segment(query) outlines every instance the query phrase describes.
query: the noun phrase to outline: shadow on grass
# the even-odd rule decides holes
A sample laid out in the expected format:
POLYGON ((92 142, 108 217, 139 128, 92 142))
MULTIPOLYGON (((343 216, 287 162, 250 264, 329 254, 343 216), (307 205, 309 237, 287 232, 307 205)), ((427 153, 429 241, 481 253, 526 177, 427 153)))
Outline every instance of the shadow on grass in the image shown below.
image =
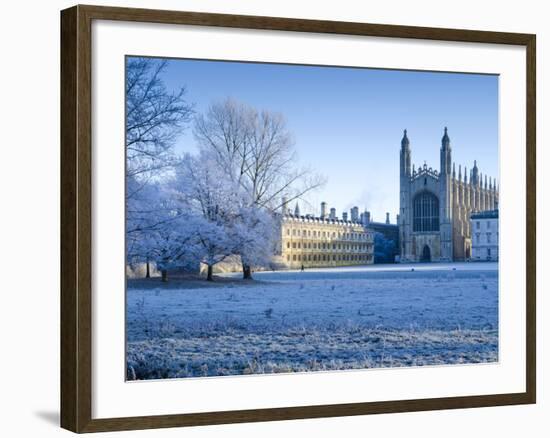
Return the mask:
MULTIPOLYGON (((214 281, 207 281, 205 277, 197 274, 176 274, 169 277, 167 282, 162 282, 160 277, 133 279, 127 279, 127 289, 190 289, 211 288, 226 287, 232 285, 243 287, 255 287, 266 282, 253 279, 249 279, 243 280, 242 278, 226 277, 214 275, 214 281)), ((274 282, 268 282, 271 284, 274 282)))

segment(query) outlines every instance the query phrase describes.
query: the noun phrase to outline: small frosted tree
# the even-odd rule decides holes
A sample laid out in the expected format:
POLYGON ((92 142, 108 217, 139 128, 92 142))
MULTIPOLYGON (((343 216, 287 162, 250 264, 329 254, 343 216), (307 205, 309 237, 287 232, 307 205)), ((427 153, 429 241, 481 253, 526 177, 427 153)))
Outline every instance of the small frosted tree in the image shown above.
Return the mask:
POLYGON ((235 243, 235 251, 240 255, 243 268, 243 279, 252 279, 252 268, 260 266, 269 266, 272 257, 276 250, 275 245, 278 240, 277 233, 278 227, 274 215, 270 212, 264 209, 244 206, 240 210, 231 230, 232 239, 235 243))
MULTIPOLYGON (((161 207, 161 198, 159 194, 160 190, 158 184, 148 183, 140 185, 140 190, 136 192, 131 201, 126 203, 126 248, 127 262, 131 265, 138 263, 146 263, 146 278, 150 278, 150 263, 154 261, 154 249, 155 241, 154 236, 161 228, 167 226, 167 222, 174 219, 168 218, 165 211, 161 207)), ((132 179, 126 190, 134 190, 133 179, 132 179)))
POLYGON ((201 224, 196 231, 197 246, 196 246, 198 258, 202 264, 206 265, 207 269, 207 281, 213 281, 213 270, 216 265, 222 262, 234 253, 234 242, 231 238, 226 225, 222 221, 216 220, 209 220, 205 218, 201 218, 201 224))
POLYGON ((161 183, 148 183, 140 192, 139 204, 136 199, 132 204, 138 206, 145 205, 143 215, 139 215, 140 212, 134 211, 133 220, 129 222, 130 227, 127 236, 127 255, 129 263, 136 262, 142 262, 147 264, 146 277, 148 276, 150 262, 154 262, 161 272, 163 281, 167 281, 168 271, 173 268, 187 266, 189 262, 189 255, 195 252, 194 248, 197 244, 194 231, 197 227, 196 218, 180 208, 174 200, 171 193, 161 183))
POLYGON ((192 233, 196 244, 194 248, 195 257, 207 266, 207 279, 212 280, 213 269, 215 265, 225 260, 230 256, 236 253, 237 246, 232 230, 238 218, 239 208, 239 190, 216 163, 202 152, 197 156, 185 155, 180 161, 176 170, 176 177, 173 184, 173 196, 181 210, 194 217, 192 233))

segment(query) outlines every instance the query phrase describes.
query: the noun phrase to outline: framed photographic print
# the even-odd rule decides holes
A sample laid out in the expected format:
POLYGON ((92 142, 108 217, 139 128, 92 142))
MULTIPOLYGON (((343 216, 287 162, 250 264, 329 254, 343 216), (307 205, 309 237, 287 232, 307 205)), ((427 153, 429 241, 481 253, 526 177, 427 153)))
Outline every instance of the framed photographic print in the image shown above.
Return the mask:
POLYGON ((535 403, 535 35, 526 34, 87 6, 76 6, 61 12, 62 285, 61 290, 61 427, 77 432, 152 428, 535 403))

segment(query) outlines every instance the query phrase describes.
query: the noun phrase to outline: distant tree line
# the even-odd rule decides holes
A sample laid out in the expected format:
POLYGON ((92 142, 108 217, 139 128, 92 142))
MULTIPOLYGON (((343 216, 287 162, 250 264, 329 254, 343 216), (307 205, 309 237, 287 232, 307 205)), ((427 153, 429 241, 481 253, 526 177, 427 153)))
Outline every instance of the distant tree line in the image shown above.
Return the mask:
POLYGON ((384 234, 379 232, 375 232, 374 237, 374 263, 394 263, 397 246, 395 240, 388 238, 384 234))

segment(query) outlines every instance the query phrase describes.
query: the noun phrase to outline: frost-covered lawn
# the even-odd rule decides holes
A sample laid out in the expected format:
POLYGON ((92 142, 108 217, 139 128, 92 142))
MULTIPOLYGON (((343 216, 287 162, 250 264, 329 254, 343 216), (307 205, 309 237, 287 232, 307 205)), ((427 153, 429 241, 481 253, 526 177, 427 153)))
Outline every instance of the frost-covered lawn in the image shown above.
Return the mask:
POLYGON ((498 268, 496 263, 393 265, 296 271, 258 272, 253 282, 243 282, 231 273, 212 286, 203 282, 180 280, 164 285, 157 280, 130 282, 127 294, 128 379, 140 379, 324 370, 379 367, 489 362, 498 361, 498 268))

